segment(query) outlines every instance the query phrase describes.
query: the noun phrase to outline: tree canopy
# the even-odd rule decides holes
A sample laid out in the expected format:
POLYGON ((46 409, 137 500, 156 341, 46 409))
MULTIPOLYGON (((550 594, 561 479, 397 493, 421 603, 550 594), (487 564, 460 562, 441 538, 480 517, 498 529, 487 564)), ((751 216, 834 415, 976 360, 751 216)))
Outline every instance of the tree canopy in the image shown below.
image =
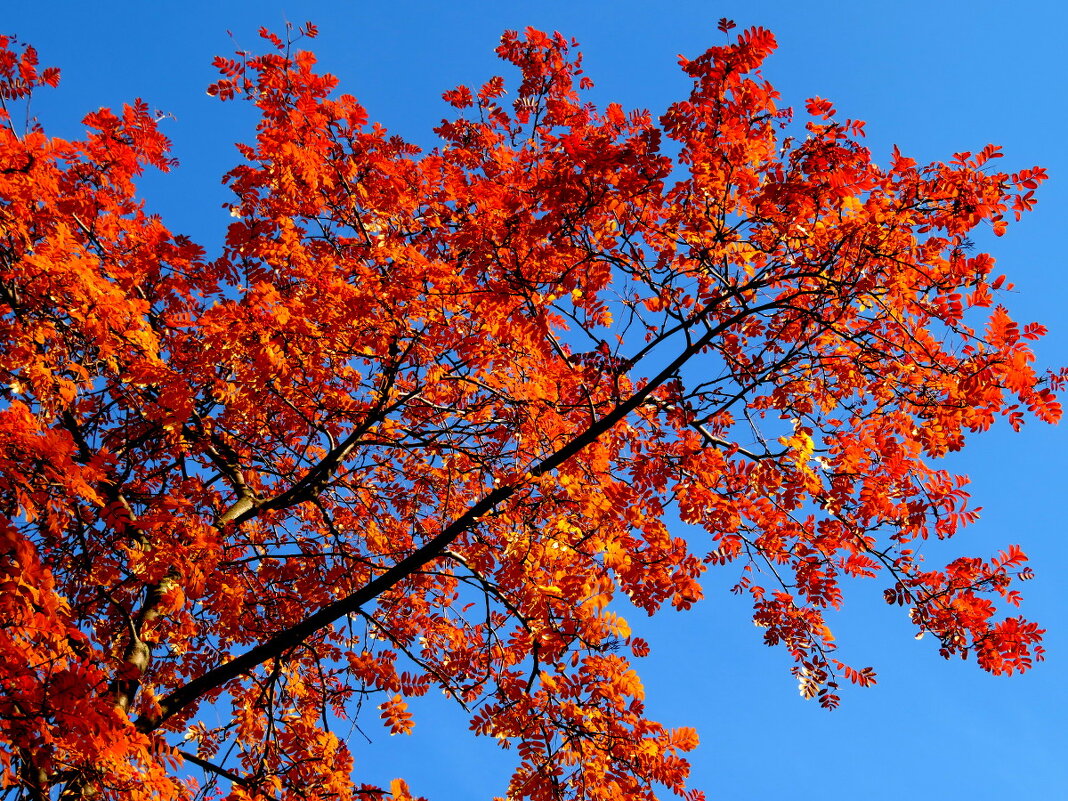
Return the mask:
POLYGON ((213 95, 253 103, 260 121, 225 180, 234 193, 224 249, 214 256, 145 211, 135 184, 143 169, 173 166, 157 117, 145 101, 87 115, 85 139, 69 142, 17 124, 11 109, 60 75, 39 67, 34 48, 0 37, 0 734, 2 782, 17 798, 410 798, 403 776, 386 788, 365 783, 338 731, 340 721, 377 719, 394 734, 411 731, 410 698, 441 691, 469 712, 472 730, 515 750, 510 799, 648 799, 665 790, 692 798, 684 754, 697 746, 697 732, 650 721, 635 664, 649 649, 624 618, 699 602, 706 569, 733 570, 766 642, 787 650, 802 694, 834 708, 841 683, 873 684, 876 672, 841 655, 825 614, 842 605, 844 579, 869 579, 950 657, 970 655, 990 673, 1021 672, 1042 656, 1040 627, 1010 612, 1030 571, 1020 547, 932 567, 919 558, 918 542, 952 536, 973 519, 964 478, 937 468, 937 460, 998 419, 1056 421, 1066 372, 1038 371, 1030 345, 1045 329, 1015 322, 1000 300, 1010 285, 968 236, 981 227, 999 235, 1033 205, 1043 169, 997 172, 998 147, 923 166, 897 151, 880 167, 863 144, 864 126, 815 97, 797 119, 759 70, 776 41, 759 27, 735 34, 721 21, 727 42, 681 64, 694 88, 660 115, 592 104, 576 45, 558 34, 505 32, 497 52, 520 76, 444 93, 454 112, 436 130, 442 145, 428 153, 386 132, 299 45, 315 27, 263 34, 266 52, 218 59, 213 95), (675 520, 704 532, 683 538, 675 520))

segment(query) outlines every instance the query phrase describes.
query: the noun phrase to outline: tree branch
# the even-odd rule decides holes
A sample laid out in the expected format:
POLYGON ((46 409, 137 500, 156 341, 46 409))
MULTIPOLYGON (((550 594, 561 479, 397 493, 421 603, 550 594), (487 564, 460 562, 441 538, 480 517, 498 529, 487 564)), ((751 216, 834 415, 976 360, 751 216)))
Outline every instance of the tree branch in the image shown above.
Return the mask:
MULTIPOLYGON (((516 494, 528 482, 519 482, 495 488, 418 549, 352 594, 331 603, 294 625, 275 634, 250 650, 196 678, 159 700, 159 714, 144 714, 134 724, 142 732, 153 731, 175 715, 197 701, 202 695, 248 673, 260 664, 280 656, 345 616, 358 612, 361 608, 437 558, 462 534, 475 527, 482 518, 516 494)), ((644 386, 572 440, 547 457, 529 471, 530 477, 537 478, 551 472, 598 439, 644 403, 656 389, 677 374, 683 365, 702 350, 719 334, 762 307, 741 311, 709 329, 699 338, 695 340, 644 386)), ((333 465, 352 436, 323 461, 333 465)), ((284 496, 289 504, 299 502, 296 495, 283 494, 274 501, 279 504, 284 496)), ((294 485, 306 487, 318 481, 319 475, 294 485)), ((714 302, 702 309, 701 316, 709 314, 714 308, 714 302)), ((255 515, 257 510, 235 517, 239 521, 255 515)), ((766 308, 778 306, 780 302, 770 302, 766 308)))
POLYGON ((187 761, 192 763, 203 769, 222 777, 236 784, 246 787, 251 787, 252 785, 249 781, 234 773, 227 769, 203 759, 185 750, 178 749, 178 753, 187 761))

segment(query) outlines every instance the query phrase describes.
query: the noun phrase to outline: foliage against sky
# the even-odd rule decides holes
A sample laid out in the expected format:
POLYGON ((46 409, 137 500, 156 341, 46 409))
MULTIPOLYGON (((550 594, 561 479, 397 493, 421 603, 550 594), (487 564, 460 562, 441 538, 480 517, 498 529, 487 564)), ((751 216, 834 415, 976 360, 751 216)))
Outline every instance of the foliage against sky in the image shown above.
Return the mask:
POLYGON ((1016 617, 992 625, 986 591, 1015 601, 1008 582, 1022 567, 1012 548, 991 562, 958 559, 943 572, 916 565, 908 543, 933 533, 946 537, 968 518, 959 482, 927 465, 1000 413, 1058 414, 1031 367, 1027 343, 1041 328, 1015 326, 993 296, 1005 286, 965 236, 1026 207, 1043 171, 995 172, 996 148, 921 170, 900 154, 883 170, 871 164, 854 125, 816 98, 803 137, 784 141, 773 90, 751 73, 773 45, 758 29, 685 65, 696 89, 662 118, 663 133, 681 145, 682 182, 658 150, 661 135, 648 115, 579 105, 563 38, 506 38, 500 53, 525 75, 504 102, 501 83, 446 95, 465 115, 438 130, 448 145, 427 156, 365 125, 365 115, 304 57, 225 61, 217 94, 251 90, 264 122, 229 181, 237 195, 225 255, 211 259, 136 210, 130 180, 143 164, 168 165, 148 106, 91 116, 87 142, 66 144, 32 133, 6 139, 8 388, 12 561, 46 591, 44 639, 19 641, 31 654, 17 709, 34 708, 22 760, 37 737, 51 738, 56 759, 43 779, 124 788, 134 768, 165 788, 168 755, 150 744, 153 731, 183 727, 200 697, 230 683, 236 729, 194 731, 202 760, 222 735, 244 743, 237 788, 344 786, 346 750, 320 728, 323 705, 348 716, 352 692, 386 691, 381 714, 395 732, 410 726, 403 699, 436 684, 473 705, 477 728, 521 743, 515 793, 638 794, 648 781, 679 787, 685 771, 675 755, 696 743, 689 730, 664 731, 642 717, 641 689, 618 647, 645 652, 608 601, 619 589, 643 609, 693 604, 704 564, 760 565, 766 576, 741 582, 770 641, 788 646, 802 690, 833 706, 836 676, 869 684, 872 673, 841 664, 821 610, 837 603, 837 575, 890 571, 890 591, 950 655, 968 649, 992 672, 1027 668, 1039 631, 1016 617), (696 555, 661 522, 668 501, 712 537, 696 555), (491 611, 481 620, 455 608, 474 591, 491 611), (363 620, 364 632, 321 626, 349 615, 363 620), (141 737, 113 717, 112 705, 139 718, 141 737), (546 755, 563 767, 560 778, 538 769, 546 755), (219 668, 220 653, 253 654, 219 668), (416 660, 407 679, 393 663, 416 660))

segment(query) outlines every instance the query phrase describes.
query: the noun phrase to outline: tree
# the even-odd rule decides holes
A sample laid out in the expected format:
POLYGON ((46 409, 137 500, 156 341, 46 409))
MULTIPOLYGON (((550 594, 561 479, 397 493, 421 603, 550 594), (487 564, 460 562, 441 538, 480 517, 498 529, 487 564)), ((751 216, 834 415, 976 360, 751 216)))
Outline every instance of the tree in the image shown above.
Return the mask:
POLYGON ((502 78, 444 93, 457 112, 436 130, 444 144, 428 154, 385 132, 294 44, 312 25, 281 38, 263 30, 270 52, 217 60, 219 98, 244 97, 259 110, 258 133, 226 180, 235 193, 224 250, 214 258, 143 210, 134 182, 146 167, 169 169, 168 146, 147 103, 88 114, 84 141, 65 141, 13 126, 10 108, 59 75, 38 65, 34 49, 0 39, 0 327, 0 539, 0 757, 9 794, 22 798, 297 798, 410 797, 400 778, 388 789, 363 784, 333 724, 377 712, 392 733, 411 730, 406 700, 438 688, 470 711, 473 730, 517 749, 510 798, 650 799, 658 787, 697 798, 684 787, 695 731, 666 728, 644 716, 642 686, 628 658, 648 652, 620 611, 692 606, 708 567, 733 565, 767 642, 788 650, 803 695, 835 707, 840 681, 871 685, 875 672, 841 662, 824 613, 841 605, 843 578, 877 578, 946 657, 973 655, 984 670, 1012 674, 1042 657, 1040 628, 1019 617, 999 618, 993 600, 1019 604, 1012 580, 1030 575, 1019 547, 930 569, 915 552, 919 540, 950 537, 972 520, 964 480, 932 465, 999 418, 1056 421, 1066 372, 1038 374, 1029 345, 1044 329, 1015 323, 996 299, 1009 286, 967 237, 982 226, 999 235, 1030 206, 1044 171, 995 172, 996 146, 923 167, 894 150, 887 168, 872 163, 859 121, 839 121, 827 100, 809 100, 807 123, 795 123, 759 70, 775 39, 756 27, 682 65, 694 89, 660 118, 581 100, 592 84, 563 36, 506 33, 497 52, 522 74, 509 104, 502 78), (708 533, 703 543, 672 534, 673 516, 708 533), (202 787, 186 778, 184 761, 206 770, 202 787))

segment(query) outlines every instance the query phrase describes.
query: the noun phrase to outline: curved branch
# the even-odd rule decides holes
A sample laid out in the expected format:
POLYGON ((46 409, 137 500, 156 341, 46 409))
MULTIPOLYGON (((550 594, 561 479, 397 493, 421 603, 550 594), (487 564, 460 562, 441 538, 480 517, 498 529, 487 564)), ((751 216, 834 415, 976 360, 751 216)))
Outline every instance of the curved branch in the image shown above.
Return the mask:
MULTIPOLYGON (((331 603, 294 625, 275 634, 250 650, 196 678, 159 700, 158 714, 143 714, 134 724, 142 732, 153 731, 205 694, 251 671, 259 665, 280 656, 345 616, 356 613, 365 605, 441 556, 458 537, 478 525, 483 518, 529 484, 523 481, 495 488, 418 549, 352 594, 331 603)), ((592 444, 644 403, 656 389, 675 376, 685 363, 700 352, 719 334, 752 313, 779 306, 782 302, 770 302, 764 306, 744 310, 711 327, 699 338, 690 343, 682 352, 647 383, 576 437, 533 467, 528 473, 533 479, 548 474, 592 444)), ((260 506, 237 517, 238 521, 255 515, 260 506)), ((714 309, 714 303, 702 309, 701 316, 706 316, 714 309)), ((291 497, 286 500, 295 504, 298 499, 291 497)))

